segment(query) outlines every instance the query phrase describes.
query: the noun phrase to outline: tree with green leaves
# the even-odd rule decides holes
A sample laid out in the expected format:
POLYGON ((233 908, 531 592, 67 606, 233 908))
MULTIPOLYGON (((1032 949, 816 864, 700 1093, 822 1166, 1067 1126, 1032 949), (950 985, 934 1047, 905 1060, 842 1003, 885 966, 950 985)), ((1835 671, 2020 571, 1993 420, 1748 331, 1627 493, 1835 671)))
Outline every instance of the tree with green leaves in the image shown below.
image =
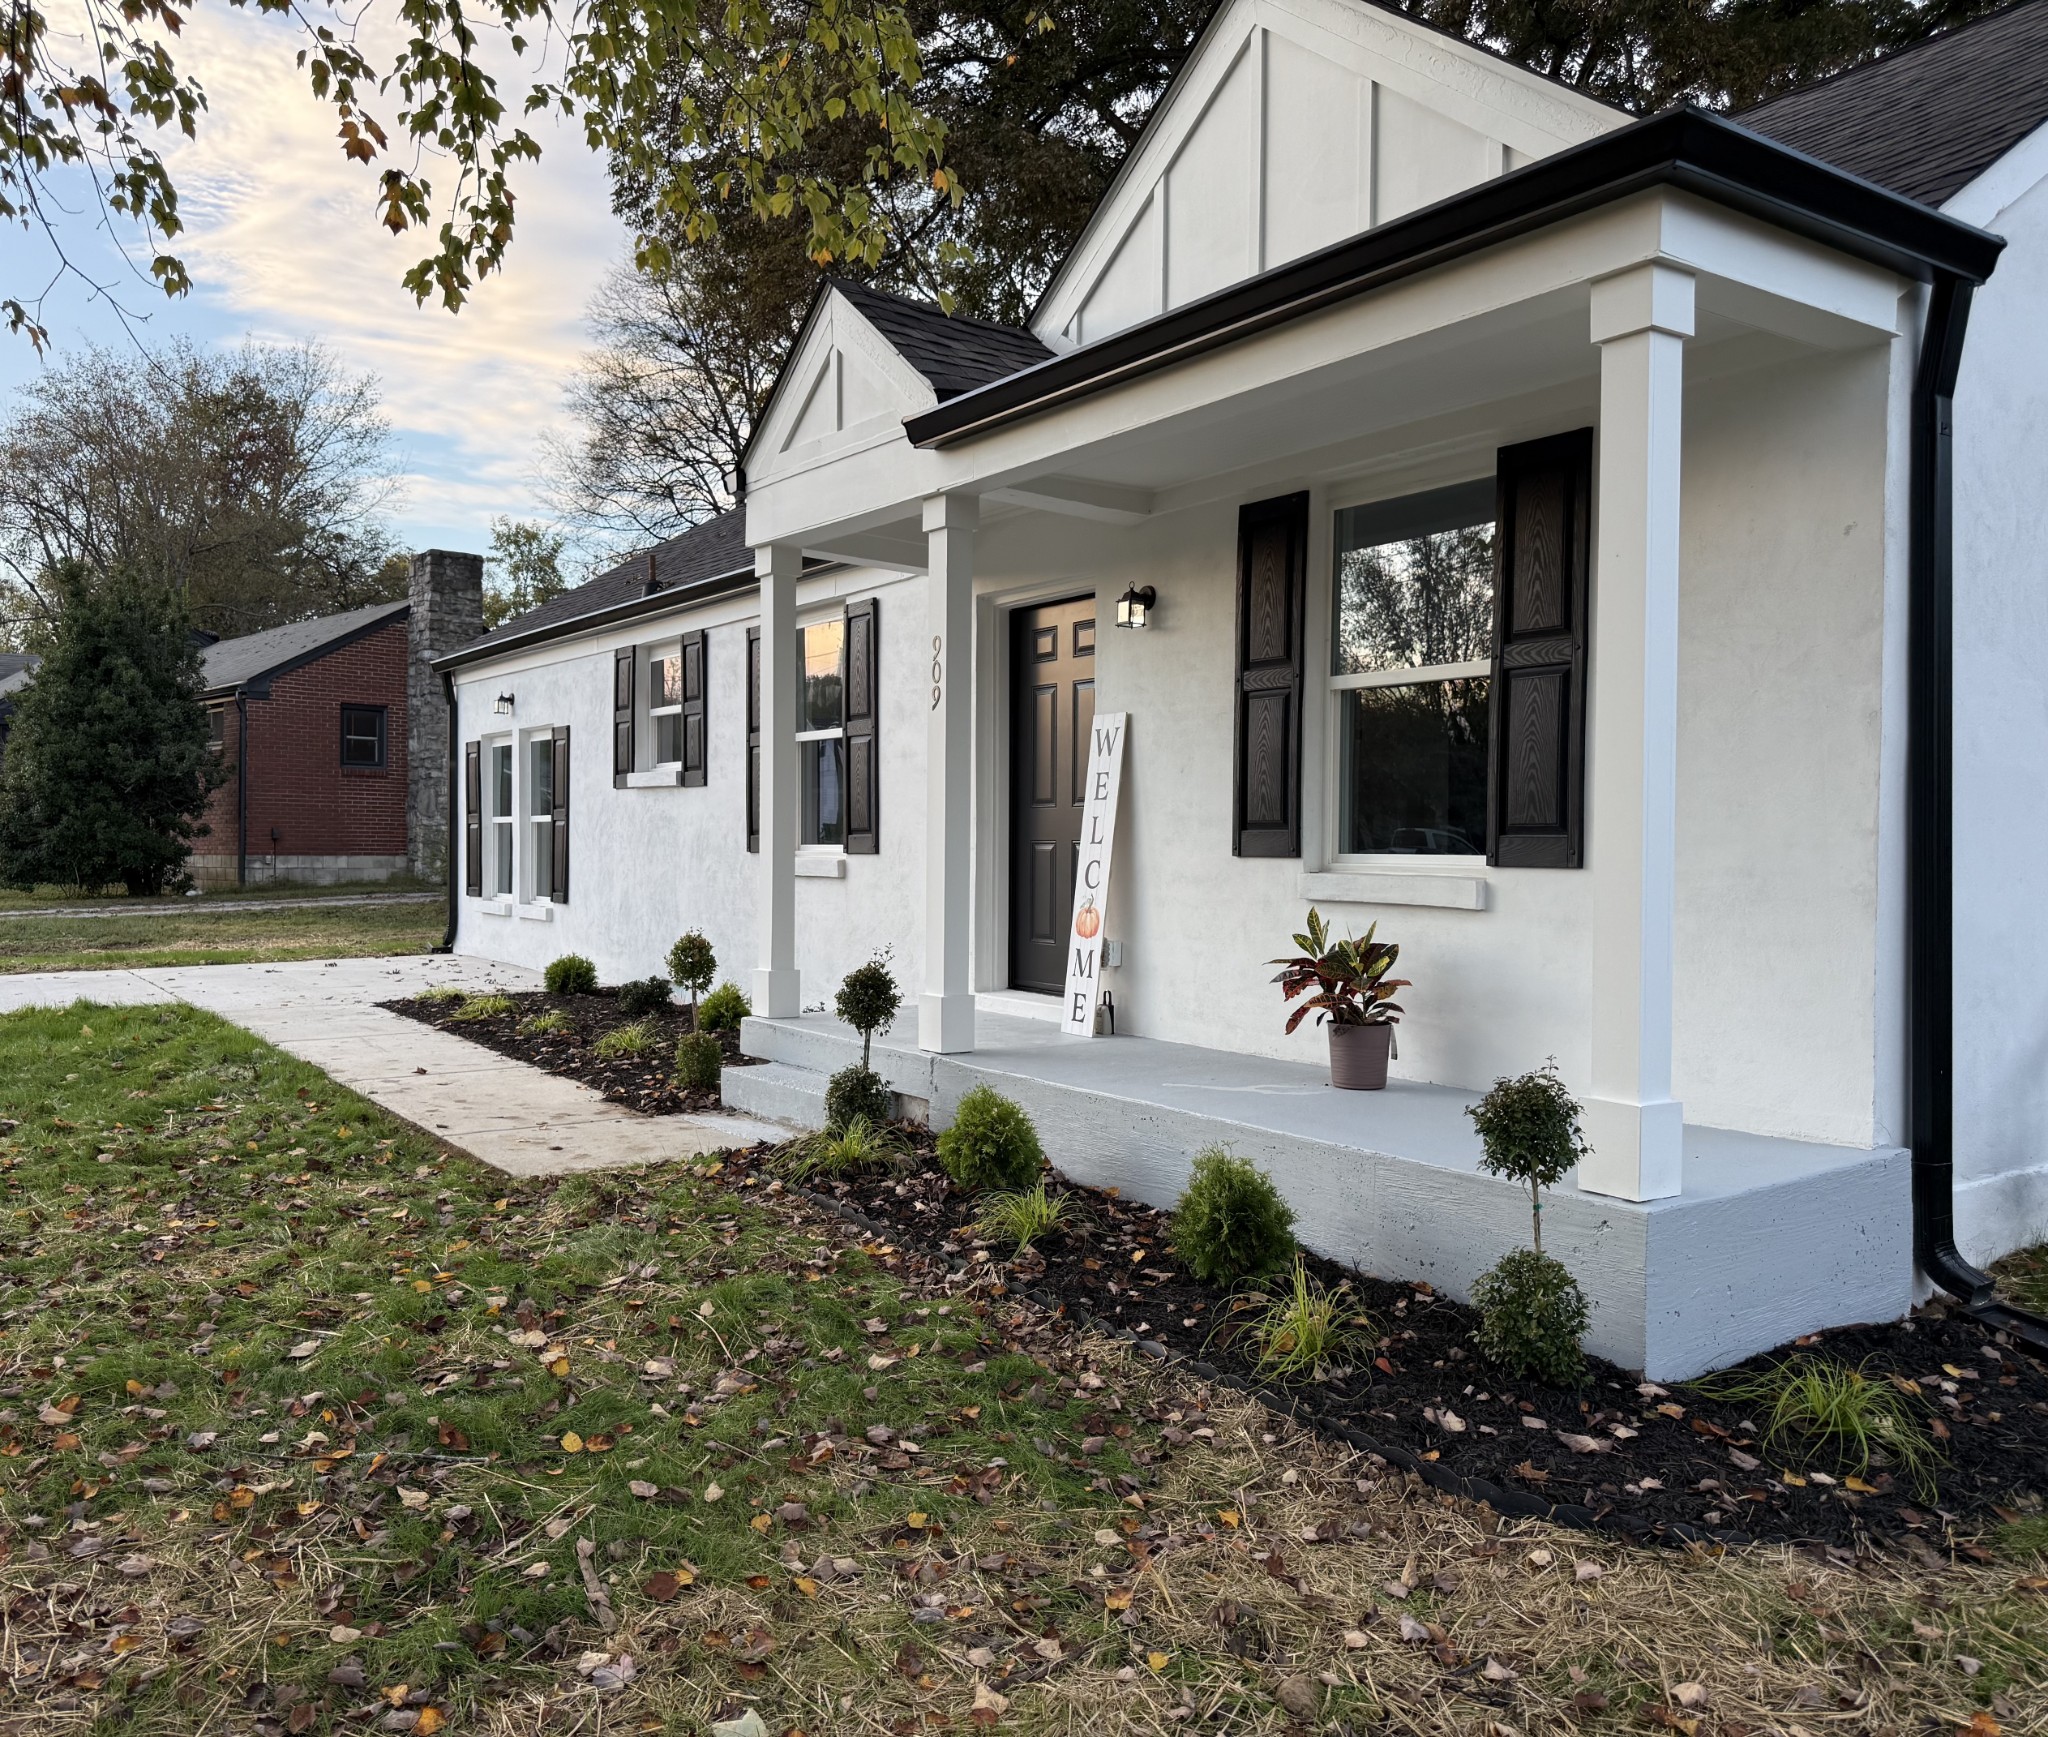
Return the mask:
POLYGON ((209 745, 199 651, 181 595, 172 587, 123 567, 99 578, 70 563, 56 575, 63 602, 56 630, 33 682, 20 692, 0 779, 0 882, 22 888, 48 883, 88 890, 120 882, 135 896, 159 893, 182 874, 207 796, 225 777, 209 745))
POLYGON ((568 537, 545 524, 499 516, 492 519, 489 551, 485 559, 483 618, 488 631, 566 592, 573 583, 560 569, 568 537))

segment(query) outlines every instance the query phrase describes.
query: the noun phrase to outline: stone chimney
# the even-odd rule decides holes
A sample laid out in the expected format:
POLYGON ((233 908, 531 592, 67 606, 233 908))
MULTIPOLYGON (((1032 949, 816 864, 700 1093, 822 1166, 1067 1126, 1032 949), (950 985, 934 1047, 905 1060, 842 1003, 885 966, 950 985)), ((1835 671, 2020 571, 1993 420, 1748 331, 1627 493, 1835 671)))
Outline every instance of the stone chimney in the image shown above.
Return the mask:
POLYGON ((482 633, 483 556, 444 550, 425 550, 411 557, 408 687, 408 853, 412 872, 423 879, 439 880, 447 874, 449 803, 448 712, 441 676, 429 667, 429 661, 475 641, 482 633))

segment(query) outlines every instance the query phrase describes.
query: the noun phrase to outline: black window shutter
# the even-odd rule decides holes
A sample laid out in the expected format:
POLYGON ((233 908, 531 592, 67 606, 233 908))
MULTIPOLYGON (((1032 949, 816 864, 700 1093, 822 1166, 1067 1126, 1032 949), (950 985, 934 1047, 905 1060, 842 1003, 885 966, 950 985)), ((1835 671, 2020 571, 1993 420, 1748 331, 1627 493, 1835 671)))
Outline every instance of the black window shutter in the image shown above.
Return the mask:
POLYGON ((1491 723, 1488 861, 1501 867, 1578 868, 1583 862, 1583 800, 1588 632, 1592 429, 1583 429, 1501 449, 1498 456, 1495 576, 1495 633, 1489 706, 1491 723))
POLYGON ((569 896, 570 832, 570 731, 567 725, 555 729, 552 745, 552 879, 551 902, 565 905, 569 896))
POLYGON ((636 648, 626 647, 615 651, 613 710, 613 771, 615 787, 624 787, 628 776, 634 767, 634 697, 636 648))
POLYGON ((746 672, 746 815, 747 851, 758 852, 760 847, 761 660, 760 655, 761 629, 754 627, 748 630, 746 672))
POLYGON ((845 725, 847 778, 845 844, 847 854, 876 854, 878 850, 878 599, 851 604, 846 611, 845 725))
POLYGON ((482 793, 481 742, 473 741, 466 744, 464 754, 464 844, 465 886, 468 896, 481 896, 483 876, 482 793))
POLYGON ((1244 506, 1240 510, 1238 559, 1233 853, 1250 857, 1298 857, 1300 853, 1300 788, 1304 623, 1307 572, 1308 494, 1301 493, 1244 506))
POLYGON ((682 671, 681 716, 682 737, 680 783, 685 786, 701 787, 707 784, 707 633, 701 630, 683 635, 681 646, 682 671))

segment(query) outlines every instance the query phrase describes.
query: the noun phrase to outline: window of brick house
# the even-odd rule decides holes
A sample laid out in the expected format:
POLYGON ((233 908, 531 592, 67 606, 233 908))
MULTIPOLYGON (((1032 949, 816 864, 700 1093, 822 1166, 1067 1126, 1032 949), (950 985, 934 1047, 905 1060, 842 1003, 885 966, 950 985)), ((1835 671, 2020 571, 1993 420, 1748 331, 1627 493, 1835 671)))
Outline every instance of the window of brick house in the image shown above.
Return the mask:
POLYGON ((386 712, 384 707, 342 706, 341 711, 340 762, 343 767, 355 769, 380 769, 386 765, 386 712))

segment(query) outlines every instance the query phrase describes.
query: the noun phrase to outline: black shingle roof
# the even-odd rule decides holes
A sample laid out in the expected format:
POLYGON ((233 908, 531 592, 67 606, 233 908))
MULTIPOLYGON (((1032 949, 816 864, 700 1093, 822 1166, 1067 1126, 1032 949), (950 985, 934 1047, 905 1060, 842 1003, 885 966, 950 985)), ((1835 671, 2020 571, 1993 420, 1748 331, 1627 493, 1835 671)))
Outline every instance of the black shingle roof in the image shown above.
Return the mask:
POLYGON ((207 692, 243 686, 314 657, 330 647, 390 620, 409 617, 410 602, 402 600, 379 603, 326 617, 311 619, 208 645, 200 653, 207 692))
POLYGON ((1735 117, 1741 125, 1926 204, 1938 207, 2048 120, 2048 0, 2026 1, 1817 84, 1766 102, 1735 117))
POLYGON ((622 561, 588 581, 504 623, 462 651, 488 647, 537 630, 560 626, 654 593, 753 570, 754 556, 745 539, 744 510, 735 508, 622 561))
POLYGON ((832 287, 845 296, 929 384, 941 402, 1048 359, 1053 353, 1028 330, 948 314, 933 303, 906 298, 850 282, 835 280, 832 287))

